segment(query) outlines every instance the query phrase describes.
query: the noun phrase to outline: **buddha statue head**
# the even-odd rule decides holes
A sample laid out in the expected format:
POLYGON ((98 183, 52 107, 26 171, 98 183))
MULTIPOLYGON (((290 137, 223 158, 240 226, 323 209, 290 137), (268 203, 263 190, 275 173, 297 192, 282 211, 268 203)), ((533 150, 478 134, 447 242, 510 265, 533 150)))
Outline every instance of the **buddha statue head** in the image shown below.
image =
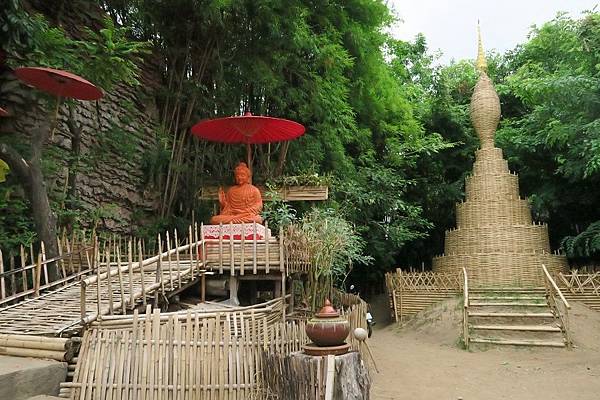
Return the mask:
POLYGON ((251 180, 251 172, 246 163, 244 162, 239 162, 237 166, 235 167, 234 171, 235 183, 238 185, 250 184, 251 180))

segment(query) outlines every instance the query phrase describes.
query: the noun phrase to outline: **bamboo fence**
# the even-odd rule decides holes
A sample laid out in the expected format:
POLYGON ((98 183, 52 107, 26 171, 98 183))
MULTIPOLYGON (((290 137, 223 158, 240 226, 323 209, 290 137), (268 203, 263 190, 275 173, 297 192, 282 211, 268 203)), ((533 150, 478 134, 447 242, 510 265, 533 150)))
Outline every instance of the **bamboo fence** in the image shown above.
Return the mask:
POLYGON ((573 270, 569 273, 559 273, 556 277, 556 282, 561 289, 565 297, 569 300, 582 302, 589 307, 600 312, 600 272, 586 273, 582 273, 577 270, 573 270))
POLYGON ((396 272, 386 273, 386 283, 392 315, 395 321, 402 322, 426 308, 436 303, 456 296, 462 292, 462 281, 461 274, 453 273, 438 273, 430 271, 422 272, 406 272, 401 269, 397 269, 396 272))
MULTIPOLYGON (((189 310, 184 313, 163 313, 148 306, 145 314, 134 313, 131 317, 121 316, 93 323, 85 333, 72 383, 63 384, 64 392, 71 388, 71 399, 191 398, 196 399, 250 399, 260 388, 263 374, 273 373, 270 366, 264 364, 262 353, 285 355, 300 350, 307 340, 303 321, 283 322, 278 308, 284 306, 281 299, 264 309, 254 308, 229 312, 193 313, 189 310)), ((364 320, 363 309, 358 305, 353 305, 346 313, 352 327, 362 324, 359 319, 364 320)))
MULTIPOLYGON (((133 315, 106 317, 90 325, 90 329, 86 330, 72 382, 63 384, 63 393, 70 395, 72 399, 125 399, 140 398, 241 399, 258 398, 265 375, 274 373, 270 365, 265 365, 263 353, 274 355, 286 355, 299 350, 308 342, 305 332, 305 321, 283 321, 281 310, 286 304, 281 298, 260 305, 219 312, 192 312, 162 313, 148 304, 145 315, 134 311, 133 315)), ((343 314, 348 318, 352 329, 365 326, 366 303, 359 302, 344 310, 343 314)), ((355 350, 361 350, 351 334, 348 339, 355 350)))

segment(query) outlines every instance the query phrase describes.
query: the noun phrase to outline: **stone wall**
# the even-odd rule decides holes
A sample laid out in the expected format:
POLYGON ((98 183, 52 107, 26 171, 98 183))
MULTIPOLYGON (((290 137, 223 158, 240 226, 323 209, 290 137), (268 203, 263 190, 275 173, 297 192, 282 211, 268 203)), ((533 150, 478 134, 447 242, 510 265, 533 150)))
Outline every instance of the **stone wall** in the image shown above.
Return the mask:
MULTIPOLYGON (((134 87, 118 86, 105 95, 99 102, 76 101, 75 121, 82 127, 81 158, 81 168, 78 174, 78 194, 82 209, 104 216, 99 222, 99 227, 121 233, 129 233, 135 229, 133 215, 136 211, 152 212, 156 208, 158 195, 144 187, 141 167, 144 156, 156 147, 157 114, 152 89, 160 79, 155 66, 149 63, 141 66, 143 72, 142 85, 134 87)), ((39 92, 19 82, 10 71, 5 69, 0 75, 0 106, 9 111, 11 117, 0 119, 0 140, 29 146, 27 137, 34 127, 40 126, 50 129, 54 116, 54 111, 40 101, 39 92)), ((64 103, 60 108, 56 131, 45 149, 44 160, 56 160, 45 180, 54 199, 66 191, 67 173, 67 156, 71 145, 71 136, 67 126, 68 108, 64 103)), ((78 32, 83 14, 88 19, 87 26, 96 26, 98 20, 104 15, 97 9, 93 12, 88 9, 85 13, 77 13, 75 9, 62 13, 62 25, 67 32, 78 32), (76 22, 69 23, 69 18, 76 22)), ((90 220, 81 222, 89 226, 90 220)))

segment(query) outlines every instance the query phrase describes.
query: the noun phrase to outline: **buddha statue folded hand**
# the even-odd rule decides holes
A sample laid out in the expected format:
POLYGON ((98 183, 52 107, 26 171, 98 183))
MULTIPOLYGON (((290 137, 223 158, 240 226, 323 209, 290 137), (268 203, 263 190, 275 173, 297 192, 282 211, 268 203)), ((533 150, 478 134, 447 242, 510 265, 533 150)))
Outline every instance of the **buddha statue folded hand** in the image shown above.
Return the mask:
POLYGON ((263 205, 261 193, 258 189, 250 183, 251 179, 251 172, 245 163, 241 162, 235 168, 234 173, 236 185, 232 186, 225 193, 221 187, 219 191, 220 213, 210 219, 210 224, 231 223, 237 224, 244 223, 262 223, 262 218, 260 214, 263 205))

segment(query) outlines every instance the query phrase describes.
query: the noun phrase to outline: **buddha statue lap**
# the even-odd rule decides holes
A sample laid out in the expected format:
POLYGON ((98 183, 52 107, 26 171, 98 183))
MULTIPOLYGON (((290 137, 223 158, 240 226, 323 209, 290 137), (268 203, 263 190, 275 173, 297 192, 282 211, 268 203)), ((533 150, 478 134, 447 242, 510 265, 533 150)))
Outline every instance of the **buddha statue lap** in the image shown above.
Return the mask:
POLYGON ((226 193, 220 187, 219 191, 220 213, 212 217, 210 221, 211 224, 230 223, 238 224, 243 223, 262 223, 262 218, 260 214, 263 205, 261 193, 258 189, 250 183, 251 179, 251 173, 245 162, 240 162, 235 168, 234 173, 236 185, 229 188, 226 193))

